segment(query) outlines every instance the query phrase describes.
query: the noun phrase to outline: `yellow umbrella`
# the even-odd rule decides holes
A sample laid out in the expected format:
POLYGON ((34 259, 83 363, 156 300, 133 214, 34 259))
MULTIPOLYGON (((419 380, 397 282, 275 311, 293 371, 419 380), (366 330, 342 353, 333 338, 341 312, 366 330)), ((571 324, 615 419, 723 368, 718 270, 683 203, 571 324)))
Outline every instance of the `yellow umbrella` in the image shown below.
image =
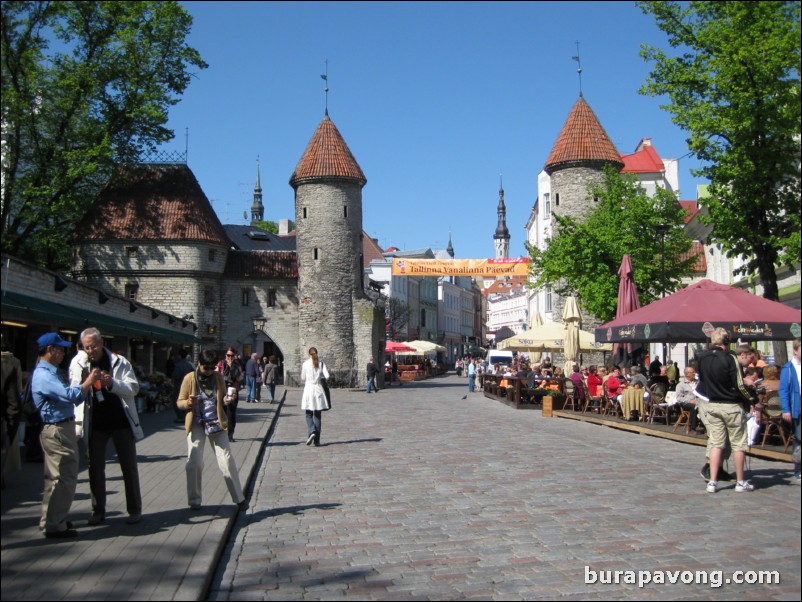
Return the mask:
POLYGON ((578 358, 580 345, 580 334, 579 336, 581 316, 576 299, 574 296, 567 298, 563 311, 563 320, 565 324, 566 333, 563 353, 567 361, 575 362, 578 358))
MULTIPOLYGON (((543 352, 563 352, 565 343, 566 333, 565 325, 561 323, 550 322, 515 335, 499 343, 498 348, 516 351, 543 352)), ((579 330, 579 352, 612 351, 612 343, 596 343, 595 334, 579 330)))

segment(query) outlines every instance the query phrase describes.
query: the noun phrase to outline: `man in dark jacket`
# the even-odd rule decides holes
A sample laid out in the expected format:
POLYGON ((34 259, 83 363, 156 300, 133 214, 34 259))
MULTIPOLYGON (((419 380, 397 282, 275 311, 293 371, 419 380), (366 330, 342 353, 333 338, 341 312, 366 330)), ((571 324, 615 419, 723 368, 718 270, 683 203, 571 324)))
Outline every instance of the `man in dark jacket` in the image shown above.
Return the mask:
POLYGON ((735 488, 735 492, 749 492, 754 489, 753 485, 744 479, 745 454, 748 444, 744 406, 756 403, 755 391, 749 389, 753 383, 743 377, 742 368, 736 356, 729 351, 730 335, 724 328, 716 328, 710 338, 714 348, 699 357, 699 386, 697 391, 709 400, 706 405, 708 433, 711 441, 710 459, 710 481, 707 486, 708 493, 716 493, 718 486, 718 476, 723 450, 729 442, 735 460, 737 480, 735 488))
POLYGON ((367 393, 371 393, 374 389, 377 393, 379 390, 375 381, 377 375, 379 371, 375 363, 375 358, 371 358, 367 365, 367 376, 368 380, 367 393))

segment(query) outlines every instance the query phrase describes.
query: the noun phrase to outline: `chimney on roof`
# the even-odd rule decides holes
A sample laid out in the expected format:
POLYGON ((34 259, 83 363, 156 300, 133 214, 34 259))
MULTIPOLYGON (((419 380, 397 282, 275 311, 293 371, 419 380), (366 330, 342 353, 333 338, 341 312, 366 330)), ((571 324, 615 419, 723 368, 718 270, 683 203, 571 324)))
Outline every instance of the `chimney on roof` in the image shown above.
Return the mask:
POLYGON ((290 219, 280 219, 278 225, 278 236, 285 236, 289 234, 290 228, 289 229, 290 219))

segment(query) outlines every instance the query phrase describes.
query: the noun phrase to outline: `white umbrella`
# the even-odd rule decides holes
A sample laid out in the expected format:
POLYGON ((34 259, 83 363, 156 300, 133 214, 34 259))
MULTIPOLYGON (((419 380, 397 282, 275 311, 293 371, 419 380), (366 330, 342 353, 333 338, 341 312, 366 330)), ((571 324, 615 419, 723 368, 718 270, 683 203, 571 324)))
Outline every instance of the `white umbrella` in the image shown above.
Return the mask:
POLYGON ((404 343, 417 350, 414 352, 400 352, 396 355, 433 355, 439 352, 445 352, 447 348, 428 341, 417 340, 404 343))
MULTIPOLYGON (((566 333, 565 324, 551 322, 518 334, 503 341, 498 345, 498 349, 507 349, 521 351, 540 352, 560 352, 564 349, 566 333)), ((596 343, 594 335, 585 331, 579 330, 579 352, 612 351, 612 344, 596 343)))
POLYGON ((563 352, 567 361, 574 362, 577 360, 579 353, 579 337, 581 314, 580 314, 576 298, 572 296, 567 299, 563 312, 563 320, 565 324, 566 334, 564 348, 563 352))

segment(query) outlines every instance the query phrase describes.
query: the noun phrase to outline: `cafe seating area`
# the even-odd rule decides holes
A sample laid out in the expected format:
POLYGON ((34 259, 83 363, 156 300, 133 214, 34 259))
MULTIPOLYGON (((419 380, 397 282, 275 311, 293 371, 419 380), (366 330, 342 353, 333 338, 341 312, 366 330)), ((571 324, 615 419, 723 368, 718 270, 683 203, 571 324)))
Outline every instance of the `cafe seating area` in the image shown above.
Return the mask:
POLYGON ((426 371, 420 370, 418 364, 399 364, 398 369, 399 379, 404 382, 417 381, 425 379, 428 374, 426 371))
MULTIPOLYGON (((568 387, 578 399, 554 405, 553 416, 593 423, 647 435, 671 439, 703 446, 707 444, 707 433, 690 430, 691 412, 682 409, 680 405, 667 403, 667 393, 660 387, 651 388, 648 400, 644 390, 632 387, 625 388, 620 402, 608 396, 606 387, 602 387, 602 395, 590 397, 584 384, 581 392, 574 387, 568 387)), ((761 418, 762 430, 748 454, 754 456, 786 461, 790 458, 791 437, 787 427, 782 422, 778 396, 774 393, 766 396, 761 418)))
POLYGON ((544 397, 550 397, 552 402, 561 405, 565 398, 564 385, 566 379, 550 379, 545 387, 524 377, 505 376, 501 374, 485 374, 483 389, 485 397, 499 401, 517 409, 542 409, 544 397))

